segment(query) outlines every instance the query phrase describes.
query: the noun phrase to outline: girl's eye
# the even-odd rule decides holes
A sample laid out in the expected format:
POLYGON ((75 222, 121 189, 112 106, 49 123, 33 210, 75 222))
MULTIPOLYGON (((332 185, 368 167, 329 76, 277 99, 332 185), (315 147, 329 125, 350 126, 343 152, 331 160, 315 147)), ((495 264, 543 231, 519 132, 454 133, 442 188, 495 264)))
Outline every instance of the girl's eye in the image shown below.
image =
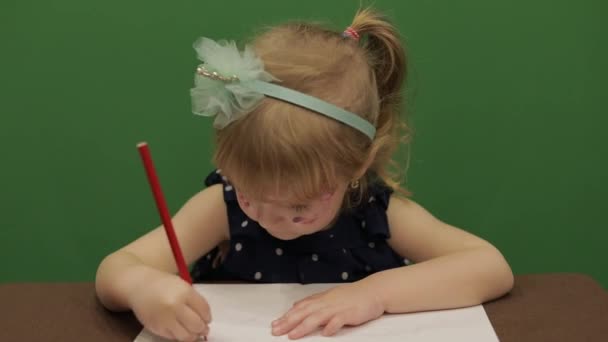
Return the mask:
POLYGON ((301 212, 307 209, 309 207, 306 205, 294 205, 290 207, 296 212, 301 212))

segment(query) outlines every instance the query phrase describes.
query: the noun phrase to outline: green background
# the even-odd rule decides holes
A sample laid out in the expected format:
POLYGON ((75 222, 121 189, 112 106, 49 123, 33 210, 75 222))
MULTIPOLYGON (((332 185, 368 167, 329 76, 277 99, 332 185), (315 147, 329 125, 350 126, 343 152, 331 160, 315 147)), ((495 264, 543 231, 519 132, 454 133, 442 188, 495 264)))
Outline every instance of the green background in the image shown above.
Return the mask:
MULTIPOLYGON (((48 1, 3 0, 0 5, 0 168, 1 214, 0 245, 1 281, 92 281, 100 258, 156 226, 159 221, 135 145, 142 140, 148 141, 172 212, 200 188, 210 165, 212 147, 211 120, 191 115, 189 93, 197 60, 190 44, 198 37, 242 39, 253 36, 258 28, 290 19, 313 19, 329 22, 337 31, 348 25, 360 1, 107 1, 91 2, 70 0, 48 1)), ((516 273, 582 272, 592 275, 608 288, 608 269, 605 245, 608 240, 606 219, 608 188, 606 82, 608 78, 607 2, 599 0, 429 1, 376 1, 376 7, 390 15, 407 40, 411 72, 408 109, 415 131, 408 181, 415 199, 440 218, 486 238, 502 250, 516 273)))

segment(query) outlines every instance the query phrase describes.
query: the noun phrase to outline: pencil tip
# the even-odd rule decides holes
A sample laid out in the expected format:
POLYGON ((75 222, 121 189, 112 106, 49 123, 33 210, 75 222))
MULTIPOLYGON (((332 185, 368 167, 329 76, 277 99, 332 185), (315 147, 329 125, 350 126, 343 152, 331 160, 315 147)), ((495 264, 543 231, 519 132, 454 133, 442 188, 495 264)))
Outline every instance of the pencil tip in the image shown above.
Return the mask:
POLYGON ((138 149, 140 147, 146 146, 147 144, 147 142, 139 142, 137 145, 138 149))

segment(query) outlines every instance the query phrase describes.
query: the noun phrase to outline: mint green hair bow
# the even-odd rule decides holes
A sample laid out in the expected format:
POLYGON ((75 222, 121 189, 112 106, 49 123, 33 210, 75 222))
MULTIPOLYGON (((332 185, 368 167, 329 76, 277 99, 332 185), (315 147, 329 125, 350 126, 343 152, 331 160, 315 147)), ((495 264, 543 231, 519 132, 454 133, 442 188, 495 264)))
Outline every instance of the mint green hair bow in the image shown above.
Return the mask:
POLYGON ((253 110, 265 96, 271 97, 303 107, 324 115, 357 129, 373 140, 376 130, 374 126, 360 116, 317 98, 270 82, 280 81, 264 70, 263 62, 248 45, 243 51, 239 51, 234 41, 214 41, 203 36, 194 43, 194 47, 198 54, 198 58, 203 62, 197 69, 195 77, 195 87, 191 89, 192 109, 194 114, 205 116, 215 116, 214 127, 221 129, 253 110))

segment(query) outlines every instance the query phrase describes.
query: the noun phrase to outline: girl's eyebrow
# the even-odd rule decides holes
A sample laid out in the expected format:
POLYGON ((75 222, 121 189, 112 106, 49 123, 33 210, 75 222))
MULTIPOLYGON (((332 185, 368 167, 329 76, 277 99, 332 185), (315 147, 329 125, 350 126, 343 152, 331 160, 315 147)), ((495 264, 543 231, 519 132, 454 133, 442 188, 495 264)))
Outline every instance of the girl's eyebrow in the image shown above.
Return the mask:
MULTIPOLYGON (((258 198, 252 198, 257 201, 268 204, 282 204, 286 202, 290 202, 286 199, 276 199, 258 198)), ((244 195, 246 197, 250 197, 245 194, 244 195)))

